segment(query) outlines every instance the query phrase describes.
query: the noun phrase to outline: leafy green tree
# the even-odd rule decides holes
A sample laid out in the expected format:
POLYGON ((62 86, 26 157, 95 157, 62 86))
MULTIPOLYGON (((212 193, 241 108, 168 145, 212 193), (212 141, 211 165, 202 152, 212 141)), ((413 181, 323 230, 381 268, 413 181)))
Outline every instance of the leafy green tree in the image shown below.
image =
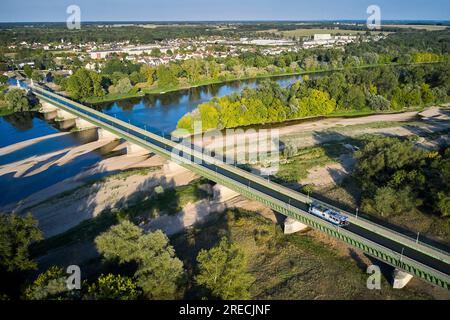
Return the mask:
POLYGON ((7 94, 5 96, 5 101, 6 101, 9 108, 10 109, 16 112, 20 112, 29 111, 31 106, 29 101, 24 90, 17 88, 12 88, 14 89, 9 90, 7 94))
POLYGON ((43 80, 43 76, 42 76, 41 72, 37 71, 39 70, 34 70, 31 75, 31 79, 35 80, 33 81, 41 82, 43 80))
POLYGON ((377 190, 374 199, 374 209, 378 212, 383 216, 396 215, 400 214, 409 213, 415 208, 415 200, 413 196, 409 187, 402 188, 398 189, 399 190, 389 187, 382 187, 377 190))
POLYGON ((440 212, 442 217, 446 217, 450 216, 450 193, 440 192, 438 194, 438 201, 437 205, 438 209, 440 212))
POLYGON ((135 300, 139 298, 140 294, 140 290, 138 289, 137 285, 133 279, 119 275, 115 275, 111 274, 105 275, 101 274, 96 282, 90 285, 87 290, 87 296, 84 298, 95 300, 135 300))
POLYGON ((24 72, 27 77, 27 78, 31 78, 33 71, 33 70, 30 65, 26 64, 23 69, 24 72))
POLYGON ((433 93, 428 84, 425 83, 421 85, 421 99, 424 104, 427 105, 433 102, 434 100, 433 93))
POLYGON ((199 273, 195 278, 197 283, 209 289, 214 297, 226 300, 231 300, 250 299, 250 294, 249 289, 254 281, 253 276, 247 272, 247 262, 243 251, 236 245, 231 243, 224 237, 219 244, 219 245, 209 250, 201 250, 197 257, 199 273))
POLYGON ((158 82, 158 86, 163 88, 168 87, 174 87, 178 85, 179 81, 175 74, 174 69, 169 66, 162 65, 157 68, 157 73, 156 71, 158 82))
POLYGON ((39 275, 37 279, 29 286, 25 289, 24 294, 24 298, 27 300, 65 300, 73 298, 75 296, 67 287, 66 281, 67 275, 62 268, 54 266, 50 268, 45 272, 39 275))
POLYGON ((4 75, 0 74, 0 84, 4 84, 8 81, 8 77, 4 75))
POLYGON ((197 59, 191 59, 184 61, 182 64, 182 68, 185 73, 187 78, 190 83, 194 83, 198 81, 200 78, 201 69, 202 65, 201 61, 197 59))
POLYGON ((177 128, 186 130, 190 132, 194 131, 193 130, 193 118, 191 114, 186 114, 180 119, 177 125, 177 128))
POLYGON ((219 128, 219 113, 215 107, 211 103, 207 103, 199 106, 199 111, 201 116, 202 128, 204 130, 215 129, 219 128))
POLYGON ((100 97, 104 95, 104 91, 101 84, 102 80, 100 75, 93 71, 91 71, 81 68, 76 71, 73 75, 68 78, 67 82, 66 89, 70 96, 75 99, 85 99, 93 96, 100 97))
POLYGON ((98 236, 95 241, 98 250, 106 259, 115 260, 122 264, 133 262, 138 266, 134 276, 138 285, 143 291, 145 296, 150 299, 173 299, 177 296, 179 282, 184 273, 182 262, 175 256, 175 252, 166 235, 160 231, 146 234, 138 227, 128 221, 123 221, 106 232, 98 236))
POLYGON ((23 271, 37 268, 36 267, 36 263, 29 258, 29 247, 32 243, 43 239, 41 231, 37 227, 37 222, 30 213, 22 217, 15 214, 0 214, 0 267, 8 272, 17 271, 23 271))
POLYGON ((161 57, 162 53, 160 49, 158 48, 154 48, 153 50, 152 48, 150 55, 153 57, 161 57))
POLYGON ((149 66, 150 65, 143 64, 140 69, 140 72, 146 80, 146 82, 150 85, 152 85, 154 82, 155 69, 149 66))
POLYGON ((370 109, 378 111, 386 111, 390 109, 391 105, 390 101, 380 95, 372 94, 369 93, 366 98, 367 99, 367 103, 370 109))
POLYGON ((133 87, 131 84, 130 80, 128 78, 124 78, 120 80, 119 80, 117 84, 109 87, 109 89, 108 89, 110 94, 126 94, 130 92, 130 91, 133 87))

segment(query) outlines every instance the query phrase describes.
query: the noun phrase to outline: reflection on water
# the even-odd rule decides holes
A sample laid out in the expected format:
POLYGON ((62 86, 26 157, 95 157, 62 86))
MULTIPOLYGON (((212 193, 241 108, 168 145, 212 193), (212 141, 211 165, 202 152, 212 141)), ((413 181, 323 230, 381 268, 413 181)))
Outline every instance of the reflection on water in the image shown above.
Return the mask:
MULTIPOLYGON (((169 133, 176 129, 177 123, 182 116, 189 112, 193 111, 199 104, 204 103, 210 100, 214 97, 220 97, 241 91, 245 88, 254 88, 264 79, 255 80, 235 81, 230 83, 210 85, 156 95, 148 95, 142 98, 133 98, 109 103, 97 104, 95 108, 120 119, 129 122, 142 128, 145 127, 149 130, 157 133, 161 132, 169 133)), ((296 81, 301 80, 301 76, 277 77, 276 80, 281 86, 286 86, 296 81)))
MULTIPOLYGON (((205 86, 157 95, 148 95, 142 98, 135 98, 94 106, 96 108, 125 121, 158 133, 162 131, 168 133, 175 129, 178 121, 183 115, 195 109, 199 104, 209 101, 215 96, 219 97, 240 92, 243 88, 254 87, 262 80, 248 80, 205 86)), ((110 150, 116 145, 112 144, 104 148, 78 157, 63 166, 54 165, 43 172, 27 177, 14 178, 14 173, 0 176, 0 189, 2 193, 0 200, 0 206, 10 203, 19 201, 34 193, 86 170, 96 164, 107 156, 111 156, 110 150)), ((5 146, 59 132, 52 124, 40 118, 39 114, 32 112, 18 113, 8 116, 0 117, 0 148, 5 146)), ((6 164, 49 153, 90 142, 96 139, 96 130, 92 130, 48 139, 0 157, 0 166, 6 164)), ((275 78, 281 86, 286 86, 302 78, 299 76, 275 78)), ((31 170, 37 169, 36 165, 31 170)), ((98 177, 103 174, 99 172, 98 177)))
POLYGON ((36 116, 36 113, 32 112, 26 112, 22 113, 16 113, 8 116, 0 117, 0 148, 13 144, 59 132, 59 131, 44 120, 36 116))

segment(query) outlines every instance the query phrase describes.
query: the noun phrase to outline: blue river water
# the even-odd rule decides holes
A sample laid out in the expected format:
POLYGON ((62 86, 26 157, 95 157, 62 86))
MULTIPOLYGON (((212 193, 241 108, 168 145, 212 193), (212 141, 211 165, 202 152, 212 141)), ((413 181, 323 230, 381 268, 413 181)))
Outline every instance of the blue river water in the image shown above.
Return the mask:
MULTIPOLYGON (((262 80, 245 80, 199 87, 173 92, 123 100, 110 103, 105 103, 93 106, 95 108, 120 119, 154 132, 172 132, 176 127, 178 121, 185 114, 192 111, 200 104, 208 101, 215 96, 219 97, 239 92, 245 88, 254 87, 262 80)), ((73 176, 95 165, 110 153, 107 152, 92 152, 78 157, 63 166, 52 166, 43 172, 29 177, 14 177, 14 173, 7 174, 0 176, 0 189, 3 193, 0 197, 0 208, 6 204, 16 202, 36 192, 73 176)), ((0 117, 0 148, 28 140, 60 132, 55 123, 45 121, 36 111, 26 113, 17 113, 12 115, 0 117)), ((0 149, 0 166, 29 158, 53 152, 92 141, 96 139, 96 133, 71 133, 67 135, 51 138, 42 141, 8 154, 2 154, 0 149)), ((282 86, 286 86, 301 79, 300 75, 299 76, 281 77, 274 79, 282 86)), ((15 85, 16 81, 11 79, 10 84, 15 85)))

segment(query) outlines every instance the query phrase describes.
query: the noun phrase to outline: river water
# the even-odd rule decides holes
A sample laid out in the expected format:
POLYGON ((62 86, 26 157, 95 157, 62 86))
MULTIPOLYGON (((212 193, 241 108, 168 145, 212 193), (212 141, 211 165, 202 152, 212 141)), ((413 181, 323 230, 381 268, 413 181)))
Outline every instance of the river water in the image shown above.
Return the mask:
MULTIPOLYGON (((168 133, 175 130, 178 120, 185 114, 194 110, 199 104, 209 101, 215 96, 219 97, 239 92, 246 88, 254 88, 261 80, 246 80, 198 87, 179 91, 128 99, 110 103, 102 103, 93 107, 97 109, 123 120, 156 133, 168 133)), ((63 180, 71 177, 93 166, 106 157, 108 153, 92 152, 78 157, 63 166, 53 166, 41 173, 28 177, 14 177, 14 172, 0 176, 0 189, 3 193, 0 197, 0 208, 6 204, 19 201, 32 194, 63 180)), ((55 124, 45 121, 36 111, 26 113, 17 113, 12 115, 0 117, 0 148, 20 142, 60 132, 55 124)), ((97 139, 95 133, 73 133, 58 137, 47 139, 11 153, 3 154, 0 149, 0 166, 40 155, 50 153, 70 147, 80 145, 97 139)), ((296 81, 301 80, 300 76, 276 77, 275 80, 282 86, 286 86, 296 81)), ((11 80, 11 84, 15 84, 15 80, 11 80)))

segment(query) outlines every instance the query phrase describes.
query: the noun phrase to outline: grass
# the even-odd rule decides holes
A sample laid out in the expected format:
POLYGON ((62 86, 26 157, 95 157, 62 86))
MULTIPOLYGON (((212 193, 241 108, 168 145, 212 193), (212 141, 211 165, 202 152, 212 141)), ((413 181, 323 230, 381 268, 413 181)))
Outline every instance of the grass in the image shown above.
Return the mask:
POLYGON ((402 290, 393 290, 385 278, 382 279, 382 291, 366 289, 367 274, 358 266, 358 262, 347 256, 338 255, 335 249, 307 234, 284 235, 280 227, 255 213, 238 210, 233 210, 219 215, 217 220, 187 231, 172 238, 172 242, 178 255, 183 261, 187 270, 188 278, 186 299, 192 298, 199 299, 204 297, 204 291, 195 285, 193 278, 197 271, 196 256, 201 249, 208 249, 216 245, 222 236, 226 236, 243 250, 247 258, 248 264, 248 270, 256 279, 250 289, 252 299, 290 299, 295 300, 322 299, 426 299, 430 296, 408 287, 402 290))
POLYGON ((199 188, 200 185, 206 183, 206 180, 200 179, 185 186, 181 186, 174 188, 165 189, 160 193, 154 192, 152 197, 148 197, 129 207, 121 210, 120 216, 128 218, 138 223, 146 223, 151 219, 163 215, 175 214, 183 210, 186 205, 190 203, 194 203, 208 197, 207 193, 199 188))
POLYGON ((0 117, 10 115, 14 113, 15 113, 15 111, 10 109, 4 108, 0 108, 0 117))
POLYGON ((321 167, 336 161, 336 158, 345 153, 349 152, 341 143, 325 144, 319 146, 309 147, 298 150, 294 155, 289 157, 280 163, 279 169, 275 176, 275 182, 284 183, 296 182, 307 177, 309 170, 315 167, 321 166, 321 167))
POLYGON ((90 104, 95 104, 107 102, 112 102, 126 99, 140 97, 142 97, 146 94, 140 93, 128 93, 126 94, 108 94, 102 97, 90 97, 84 100, 83 102, 90 104))

